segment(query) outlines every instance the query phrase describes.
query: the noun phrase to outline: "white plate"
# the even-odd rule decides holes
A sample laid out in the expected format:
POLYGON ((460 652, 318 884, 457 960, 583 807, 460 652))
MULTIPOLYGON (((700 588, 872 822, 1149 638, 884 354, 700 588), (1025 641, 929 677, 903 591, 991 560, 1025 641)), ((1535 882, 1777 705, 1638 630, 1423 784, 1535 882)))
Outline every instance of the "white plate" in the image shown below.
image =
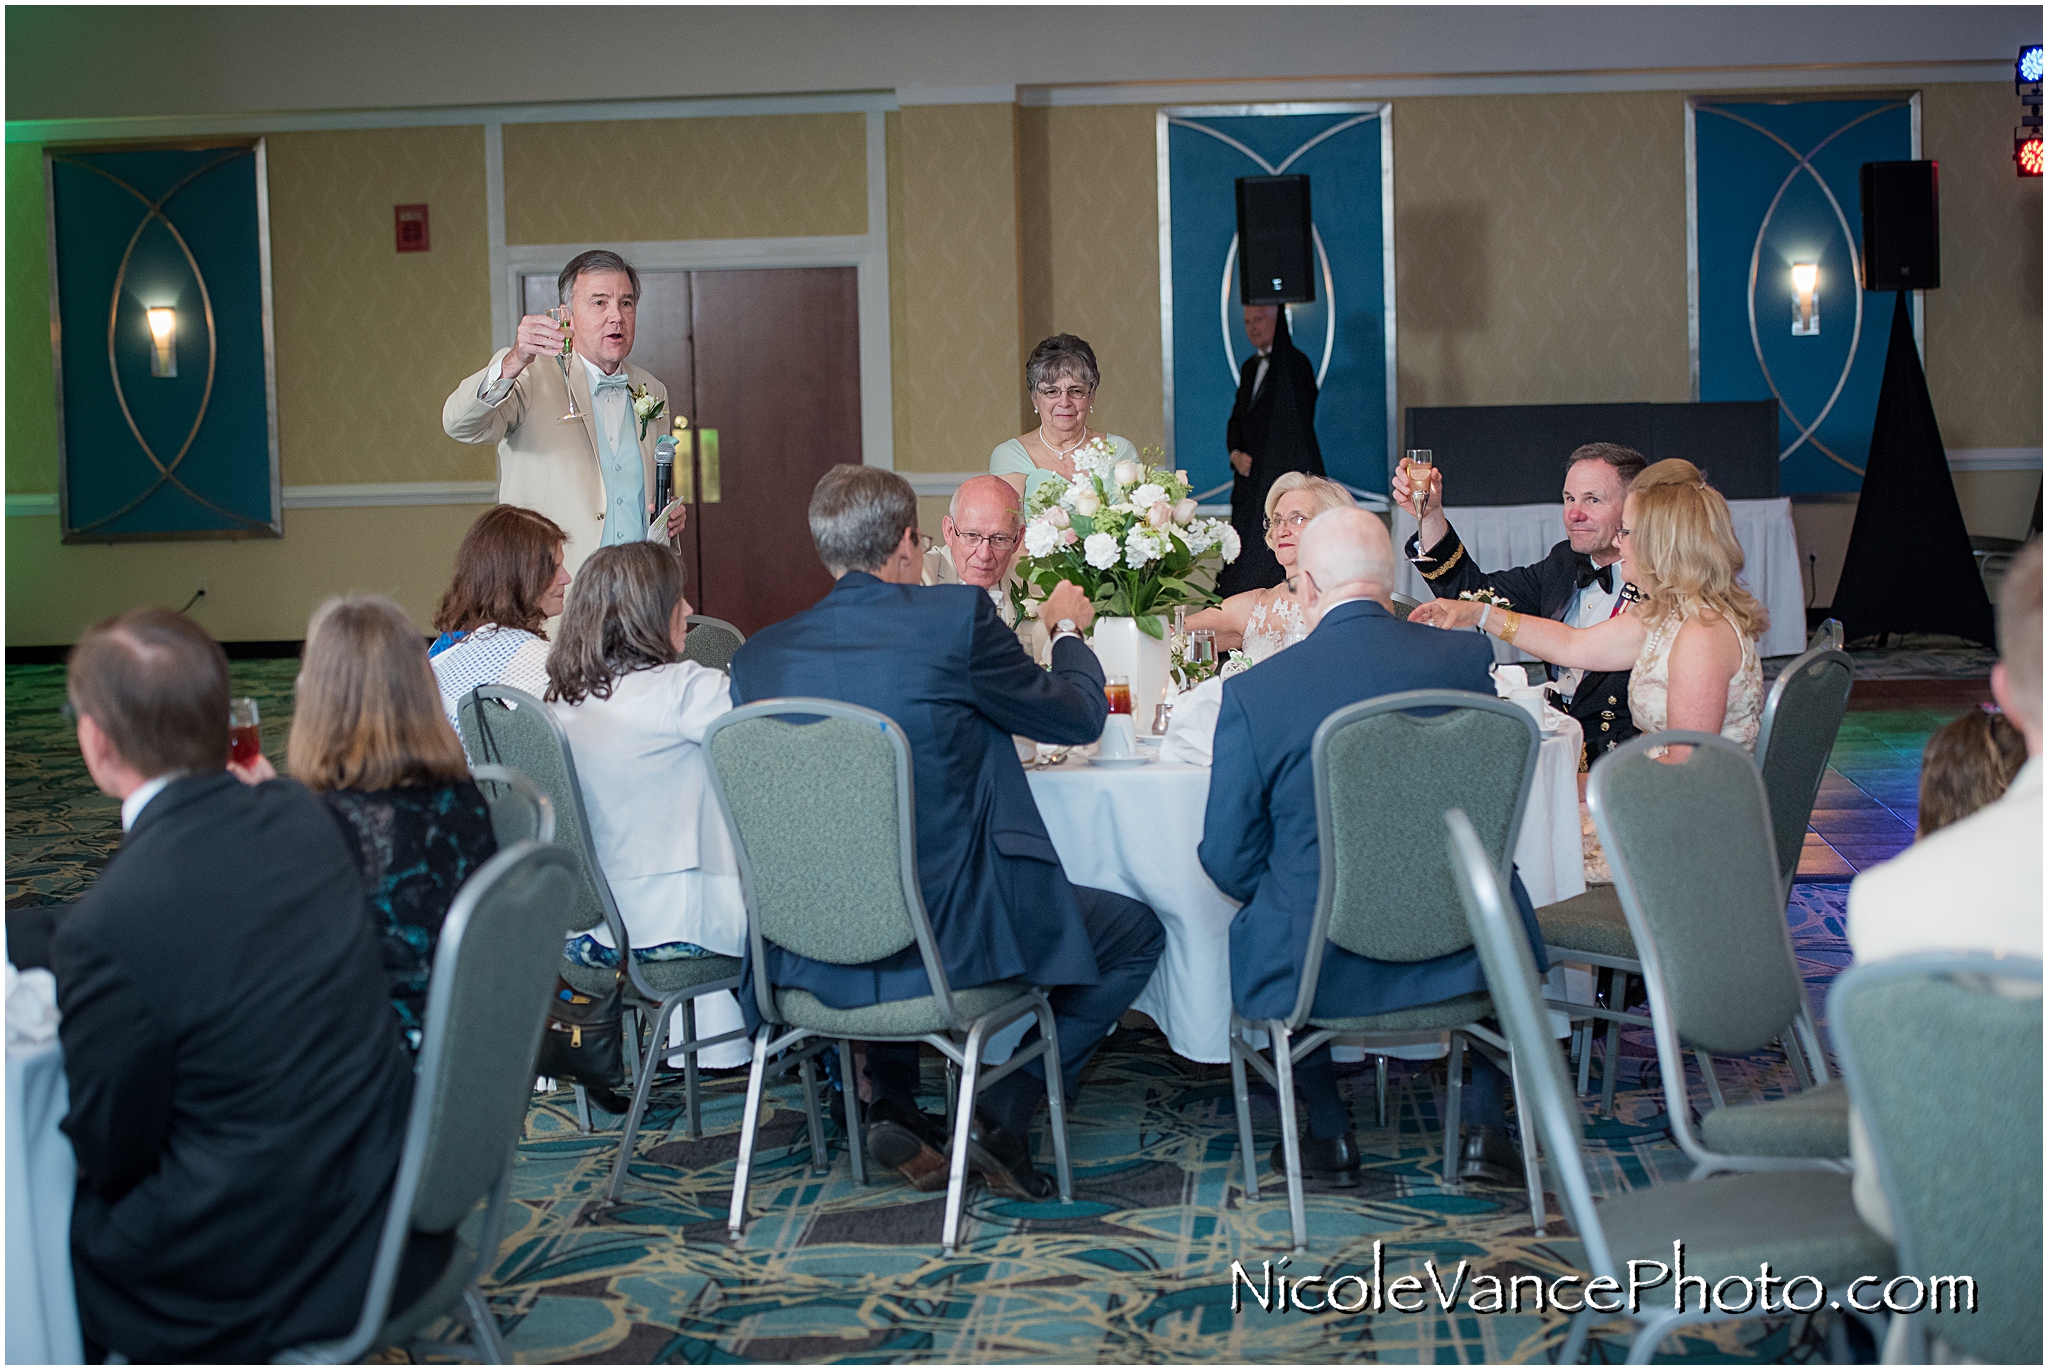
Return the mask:
POLYGON ((1151 764, 1152 758, 1140 756, 1121 758, 1105 758, 1100 756, 1089 758, 1089 765, 1114 769, 1131 768, 1151 764))

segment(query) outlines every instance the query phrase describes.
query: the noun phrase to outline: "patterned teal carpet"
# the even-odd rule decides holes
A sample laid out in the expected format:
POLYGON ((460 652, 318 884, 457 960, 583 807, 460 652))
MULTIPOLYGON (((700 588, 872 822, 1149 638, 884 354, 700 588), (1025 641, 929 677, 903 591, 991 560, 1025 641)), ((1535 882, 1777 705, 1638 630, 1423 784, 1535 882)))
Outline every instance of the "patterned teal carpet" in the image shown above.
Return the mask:
MULTIPOLYGON (((942 1197, 920 1195, 887 1178, 866 1189, 853 1185, 835 1132, 827 1175, 815 1178, 793 1081, 772 1088, 744 1242, 728 1246, 724 1234, 743 1084, 733 1077, 709 1085, 703 1139, 689 1140, 680 1121, 680 1088, 662 1087, 631 1164, 627 1203, 607 1211, 599 1203, 616 1147, 616 1120, 599 1114, 597 1133, 578 1133, 568 1092, 536 1098, 515 1173, 513 1209, 488 1295, 521 1361, 756 1362, 1518 1361, 1549 1358, 1565 1334, 1562 1315, 1383 1316, 1229 1311, 1229 1263, 1281 1259, 1287 1248, 1284 1193, 1269 1186, 1256 1204, 1242 1198, 1226 1069, 1181 1061, 1149 1027, 1119 1031, 1093 1063, 1072 1116, 1076 1203, 1021 1205, 972 1190, 958 1255, 939 1256, 942 1197)), ((1557 1276, 1579 1266, 1581 1251, 1553 1213, 1548 1236, 1536 1237, 1521 1190, 1439 1186, 1441 1071, 1395 1065, 1387 1128, 1374 1127, 1369 1072, 1348 1079, 1368 1173, 1361 1189, 1308 1197, 1311 1251, 1284 1274, 1369 1272, 1373 1241, 1385 1243, 1388 1277, 1467 1259, 1474 1274, 1557 1276)), ((61 717, 61 668, 9 667, 6 677, 9 905, 76 897, 118 838, 117 806, 92 791, 61 717)), ((1681 1180, 1686 1168, 1665 1129, 1647 1032, 1632 1032, 1624 1048, 1616 1116, 1588 1126, 1594 1184, 1605 1195, 1681 1180)), ((1697 1328, 1666 1343, 1664 1360, 1795 1362, 1821 1358, 1821 1333, 1799 1318, 1697 1328)), ((1791 929, 1815 1009, 1848 956, 1841 929, 1846 885, 1815 880, 1795 886, 1791 929)), ((236 663, 236 688, 262 701, 267 752, 280 759, 296 662, 236 663)), ((1774 1097, 1790 1083, 1783 1061, 1761 1057, 1720 1069, 1729 1098, 1774 1097)), ((1611 1323, 1592 1358, 1621 1360, 1627 1328, 1611 1323)), ((1278 1137, 1276 1111, 1259 1106, 1260 1157, 1278 1137)), ((941 1076, 926 1078, 935 1110, 941 1076)))

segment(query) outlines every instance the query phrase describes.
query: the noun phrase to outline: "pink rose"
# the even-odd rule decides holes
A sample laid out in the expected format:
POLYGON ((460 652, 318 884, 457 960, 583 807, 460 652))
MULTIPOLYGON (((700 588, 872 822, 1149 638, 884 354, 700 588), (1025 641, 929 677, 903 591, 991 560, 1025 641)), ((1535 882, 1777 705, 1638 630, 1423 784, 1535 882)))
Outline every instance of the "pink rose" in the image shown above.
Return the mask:
POLYGON ((1154 528, 1166 528, 1173 520, 1173 507, 1164 500, 1153 504, 1147 512, 1146 517, 1147 523, 1154 528))
POLYGON ((1177 524, 1185 525, 1195 517, 1198 506, 1196 501, 1192 498, 1184 498, 1172 507, 1172 520, 1177 524))
POLYGON ((1070 527, 1062 531, 1061 540, 1063 545, 1071 546, 1079 542, 1079 534, 1070 527))
POLYGON ((1053 526, 1064 529, 1070 527, 1071 520, 1065 509, 1055 504, 1048 512, 1047 517, 1053 526))

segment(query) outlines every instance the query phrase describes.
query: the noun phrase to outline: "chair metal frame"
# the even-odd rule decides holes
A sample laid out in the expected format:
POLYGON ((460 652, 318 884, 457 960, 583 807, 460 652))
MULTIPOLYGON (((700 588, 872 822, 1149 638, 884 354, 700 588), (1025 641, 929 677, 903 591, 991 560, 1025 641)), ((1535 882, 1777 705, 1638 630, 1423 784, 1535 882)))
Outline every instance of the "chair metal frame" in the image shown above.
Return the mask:
MULTIPOLYGON (((478 905, 493 888, 515 870, 527 865, 554 865, 575 877, 575 858, 557 846, 527 840, 501 851, 466 880, 443 920, 428 990, 424 1028, 404 1139, 376 1255, 356 1325, 345 1338, 290 1347, 274 1358, 277 1363, 336 1364, 357 1361, 373 1347, 392 1316, 391 1302, 411 1228, 411 1220, 427 1158, 438 1142, 433 1112, 449 1046, 449 1016, 462 949, 478 905)), ((495 1263, 518 1138, 516 1134, 505 1148, 498 1177, 490 1189, 471 1268, 462 1286, 461 1303, 477 1350, 485 1363, 506 1364, 511 1358, 478 1284, 495 1263)), ((529 1064, 537 1052, 545 1023, 546 999, 534 1003, 532 1029, 524 1048, 529 1064)), ((413 1310, 396 1310, 401 1318, 413 1310)))
MULTIPOLYGON (((528 839, 545 845, 553 843, 555 820, 552 803, 536 783, 524 773, 511 768, 492 764, 472 766, 471 778, 481 788, 486 785, 500 786, 530 807, 532 836, 528 839)), ((504 802, 505 795, 485 790, 485 797, 491 811, 495 829, 499 805, 504 802)))
MULTIPOLYGON (((739 973, 665 993, 650 984, 632 950, 632 943, 607 879, 597 860, 597 848, 589 824, 572 748, 560 721, 543 702, 509 685, 478 685, 462 699, 458 710, 476 735, 472 755, 486 757, 498 755, 482 705, 485 701, 527 710, 544 723, 558 751, 568 792, 562 796, 560 820, 572 825, 588 858, 582 864, 627 978, 629 1008, 634 1012, 633 1047, 627 1054, 635 1076, 631 1106, 621 1130, 619 1151, 602 1201, 608 1206, 618 1201, 661 1058, 677 1053, 685 1054, 685 1112, 688 1137, 702 1137, 698 1053, 709 1047, 746 1038, 741 1028, 706 1039, 696 1038, 694 998, 722 990, 737 991, 742 981, 739 973), (681 1044, 666 1045, 670 1020, 680 1008, 685 1036, 681 1044)), ((587 1113, 583 1091, 578 1087, 579 1113, 587 1113)))
POLYGON ((1072 1185, 1061 1062, 1055 1016, 1042 988, 1028 986, 1017 998, 972 1019, 960 1013, 925 908, 917 863, 915 790, 910 746, 902 728, 880 711, 822 698, 784 697, 757 702, 725 714, 708 728, 704 744, 709 757, 713 739, 726 729, 761 720, 842 719, 879 728, 893 749, 899 879, 916 946, 948 1032, 831 1036, 814 1029, 788 1028, 765 970, 767 944, 760 923, 751 855, 744 833, 733 816, 721 773, 714 760, 709 769, 721 812, 733 835, 747 911, 755 1001, 763 1025, 756 1035, 728 1220, 730 1240, 740 1241, 769 1058, 787 1052, 799 1059, 815 1164, 825 1154, 813 1075, 812 1055, 836 1043, 844 1078, 850 1165, 855 1183, 866 1185, 861 1117, 851 1043, 855 1041, 921 1041, 941 1053, 959 1077, 941 1245, 947 1257, 955 1251, 962 1212, 974 1097, 1031 1061, 1043 1058, 1059 1201, 1072 1202, 1072 1185), (1041 1040, 1018 1050, 999 1066, 983 1068, 983 1043, 1027 1013, 1036 1017, 1041 1040))
MULTIPOLYGON (((700 627, 708 627, 728 633, 735 639, 734 652, 747 641, 746 635, 733 624, 723 619, 701 614, 690 614, 686 620, 687 627, 683 655, 684 659, 697 660, 688 653, 689 633, 700 627)), ((732 654, 727 654, 727 666, 713 667, 711 669, 728 669, 732 654)), ((699 661, 700 665, 710 665, 699 661)))
MULTIPOLYGON (((1247 1020, 1232 1008, 1229 1044, 1245 1200, 1259 1199, 1258 1160, 1251 1118, 1247 1066, 1274 1087, 1278 1096, 1293 1251, 1307 1250, 1306 1217, 1293 1076, 1294 1064, 1337 1037, 1358 1035, 1354 1029, 1317 1028, 1295 1039, 1312 1014, 1334 910, 1338 840, 1330 792, 1329 745, 1341 730, 1371 718, 1423 709, 1469 709, 1516 719, 1526 728, 1528 740, 1520 787, 1500 858, 1503 872, 1510 870, 1536 772, 1542 739, 1533 717, 1514 704, 1470 691, 1412 690, 1377 697, 1336 710, 1320 723, 1310 746, 1317 814, 1320 874, 1316 909, 1299 977, 1296 1003, 1286 1019, 1247 1020), (1270 1046, 1263 1050, 1249 1040, 1253 1031, 1266 1032, 1270 1046)), ((1468 1039, 1508 1071, 1519 1096, 1519 1079, 1506 1038, 1474 1021, 1445 1030, 1365 1034, 1366 1046, 1410 1044, 1449 1034, 1448 1087, 1444 1131, 1442 1184, 1455 1190, 1459 1185, 1463 1053, 1468 1039)), ((1534 1130, 1524 1126, 1523 1156, 1535 1231, 1542 1236, 1545 1218, 1534 1130)))
MULTIPOLYGON (((1592 773, 1587 796, 1632 936, 1638 949, 1652 1011, 1650 1016, 1672 1135, 1695 1165, 1692 1180, 1723 1172, 1793 1170, 1849 1171, 1846 1159, 1737 1155, 1708 1150, 1693 1129, 1683 1047, 1667 1011, 1667 971, 1643 912, 1630 855, 1613 833, 1611 789, 1616 775, 1632 764, 1665 764, 1645 754, 1655 748, 1683 746, 1723 752, 1745 761, 1755 782, 1756 813, 1772 862, 1770 871, 1781 909, 1786 897, 1776 858, 1776 846, 1768 795, 1752 756, 1721 735, 1682 730, 1642 735, 1610 753, 1592 773)), ((1802 981, 1799 1008, 1779 1038, 1801 1092, 1830 1079, 1826 1056, 1802 981)), ((1727 1108, 1709 1053, 1697 1046, 1693 1051, 1715 1109, 1727 1108)), ((1784 920, 1777 924, 1784 956, 1797 977, 1796 958, 1784 920)))

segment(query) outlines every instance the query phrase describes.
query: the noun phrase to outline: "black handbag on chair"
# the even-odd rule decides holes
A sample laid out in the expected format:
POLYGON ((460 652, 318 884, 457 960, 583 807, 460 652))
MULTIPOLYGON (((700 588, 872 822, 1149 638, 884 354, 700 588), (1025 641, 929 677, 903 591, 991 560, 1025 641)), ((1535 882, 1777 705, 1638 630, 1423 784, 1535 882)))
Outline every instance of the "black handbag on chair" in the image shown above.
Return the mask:
POLYGON ((566 980, 559 978, 549 1005, 547 1024, 535 1065, 535 1074, 612 1092, 625 1082, 622 1049, 623 1017, 623 975, 619 975, 608 993, 595 998, 572 987, 566 980))

